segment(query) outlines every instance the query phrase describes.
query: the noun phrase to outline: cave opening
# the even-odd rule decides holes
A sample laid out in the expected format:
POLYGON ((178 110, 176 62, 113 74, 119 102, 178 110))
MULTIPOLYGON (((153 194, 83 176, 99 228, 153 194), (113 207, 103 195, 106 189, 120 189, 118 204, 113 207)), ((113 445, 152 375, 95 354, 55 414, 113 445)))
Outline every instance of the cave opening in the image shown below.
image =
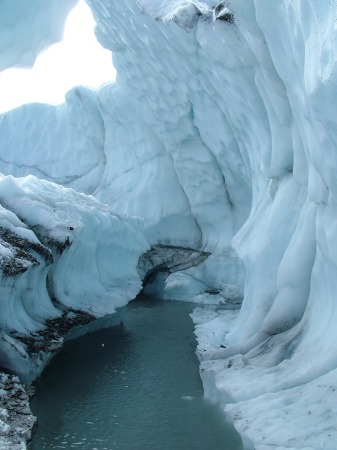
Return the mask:
MULTIPOLYGON (((76 86, 87 86, 96 89, 104 83, 114 81, 116 77, 116 71, 112 63, 111 53, 102 47, 96 38, 94 32, 95 22, 90 9, 85 0, 72 0, 69 4, 70 11, 64 25, 63 36, 59 32, 55 38, 56 43, 48 47, 48 42, 40 44, 46 46, 45 50, 39 54, 33 65, 30 61, 2 70, 0 60, 0 114, 18 107, 24 104, 39 102, 54 105, 62 104, 65 100, 66 93, 76 86)), ((17 22, 12 26, 18 30, 15 40, 19 42, 21 38, 19 34, 20 28, 19 14, 20 6, 18 2, 18 13, 17 22)))

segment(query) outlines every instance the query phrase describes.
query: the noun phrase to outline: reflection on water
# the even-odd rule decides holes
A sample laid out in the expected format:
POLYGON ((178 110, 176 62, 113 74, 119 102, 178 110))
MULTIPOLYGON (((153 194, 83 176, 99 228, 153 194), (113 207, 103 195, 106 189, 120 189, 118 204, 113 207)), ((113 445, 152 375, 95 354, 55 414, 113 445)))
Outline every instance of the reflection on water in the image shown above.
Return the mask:
POLYGON ((76 449, 173 450, 242 450, 241 440, 235 431, 225 420, 218 408, 204 401, 195 348, 196 344, 193 332, 193 325, 189 315, 193 308, 193 304, 143 298, 127 305, 122 325, 100 330, 66 343, 63 349, 52 361, 36 384, 37 389, 31 405, 34 414, 38 417, 39 425, 37 433, 28 450, 57 449, 76 449))

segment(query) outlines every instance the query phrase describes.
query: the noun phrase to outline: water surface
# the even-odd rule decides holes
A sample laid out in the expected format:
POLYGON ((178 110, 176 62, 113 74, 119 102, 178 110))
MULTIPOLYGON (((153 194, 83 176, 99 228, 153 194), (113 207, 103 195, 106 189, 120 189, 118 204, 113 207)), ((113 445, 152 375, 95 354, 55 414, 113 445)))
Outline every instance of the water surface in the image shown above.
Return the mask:
POLYGON ((76 449, 171 450, 242 450, 241 439, 219 409, 204 400, 198 362, 195 352, 196 343, 193 331, 193 324, 189 314, 194 308, 194 304, 150 299, 144 297, 129 304, 125 309, 123 325, 93 332, 65 344, 63 349, 53 360, 36 383, 36 394, 31 403, 31 407, 39 422, 38 431, 28 450, 57 449, 76 449))

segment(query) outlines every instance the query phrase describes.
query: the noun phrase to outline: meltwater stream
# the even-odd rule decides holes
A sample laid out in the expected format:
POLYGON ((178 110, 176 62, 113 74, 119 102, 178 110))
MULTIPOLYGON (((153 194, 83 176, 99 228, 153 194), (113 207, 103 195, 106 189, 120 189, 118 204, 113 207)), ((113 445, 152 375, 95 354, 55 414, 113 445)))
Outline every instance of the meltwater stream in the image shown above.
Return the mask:
POLYGON ((29 446, 29 450, 56 449, 71 449, 176 450, 242 450, 241 440, 232 426, 228 424, 220 410, 204 400, 198 362, 195 352, 196 343, 193 331, 193 324, 189 314, 194 308, 193 304, 142 297, 126 306, 122 325, 100 330, 66 343, 63 349, 53 360, 36 383, 36 394, 31 403, 31 407, 39 422, 37 434, 29 446))

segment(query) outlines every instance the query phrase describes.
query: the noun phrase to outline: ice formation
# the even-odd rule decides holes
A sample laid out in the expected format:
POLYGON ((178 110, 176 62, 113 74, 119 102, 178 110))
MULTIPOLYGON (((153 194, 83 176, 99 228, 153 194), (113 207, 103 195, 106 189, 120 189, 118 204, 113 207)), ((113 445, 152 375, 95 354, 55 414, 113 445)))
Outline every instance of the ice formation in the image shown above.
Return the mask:
POLYGON ((24 381, 32 381, 46 363, 51 354, 63 341, 57 319, 65 326, 67 322, 74 325, 91 319, 115 312, 116 308, 124 305, 141 290, 141 282, 137 269, 138 257, 150 247, 142 233, 141 219, 127 217, 113 212, 110 208, 91 197, 29 175, 23 178, 0 176, 0 186, 1 216, 0 220, 1 244, 0 267, 2 272, 1 295, 1 365, 18 373, 24 381), (47 324, 48 337, 44 332, 47 324))
MULTIPOLYGON (((334 449, 337 438, 335 406, 337 399, 336 300, 336 255, 337 229, 335 225, 337 190, 335 179, 337 131, 334 118, 337 87, 336 44, 337 1, 231 0, 221 2, 210 0, 88 0, 97 21, 96 35, 103 46, 111 50, 118 73, 117 82, 94 93, 84 88, 74 88, 63 106, 27 105, 0 116, 0 169, 6 176, 0 179, 1 209, 2 327, 2 351, 16 368, 27 347, 18 345, 17 333, 28 335, 61 314, 58 301, 67 313, 72 309, 99 316, 117 306, 106 299, 112 285, 117 291, 117 305, 123 304, 140 289, 141 276, 136 269, 139 257, 151 248, 160 248, 157 264, 170 264, 168 277, 155 285, 164 297, 179 299, 193 297, 207 303, 236 303, 244 285, 244 300, 239 314, 214 311, 203 320, 197 315, 201 372, 207 397, 222 404, 243 437, 246 448, 334 449), (183 267, 182 252, 177 252, 180 271, 173 271, 165 250, 174 246, 211 255, 191 267, 183 267), (47 274, 56 287, 55 295, 46 290, 47 274), (90 288, 92 299, 81 295, 90 288), (80 280, 80 286, 69 280, 80 280)), ((19 61, 24 50, 19 42, 13 51, 19 61)), ((4 52, 0 52, 5 66, 14 63, 4 52)))

